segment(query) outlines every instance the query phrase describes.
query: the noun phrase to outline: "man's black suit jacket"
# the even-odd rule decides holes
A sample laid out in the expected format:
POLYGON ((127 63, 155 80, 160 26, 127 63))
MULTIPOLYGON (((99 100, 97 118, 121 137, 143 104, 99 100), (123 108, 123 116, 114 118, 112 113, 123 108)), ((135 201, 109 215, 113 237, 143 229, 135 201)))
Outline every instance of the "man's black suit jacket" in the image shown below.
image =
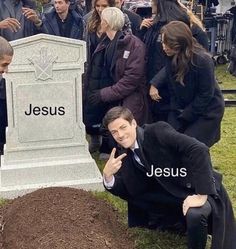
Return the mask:
POLYGON ((212 249, 236 249, 236 242, 235 238, 236 233, 235 222, 231 204, 226 192, 221 182, 223 177, 218 173, 213 171, 208 147, 194 138, 189 137, 176 131, 168 124, 164 122, 159 122, 149 125, 145 125, 144 129, 137 127, 137 140, 142 153, 143 162, 145 166, 145 170, 137 166, 133 161, 133 153, 129 148, 128 150, 120 149, 119 154, 126 152, 127 156, 123 159, 122 166, 115 176, 115 183, 112 189, 107 190, 114 194, 128 201, 144 194, 150 190, 149 183, 150 179, 146 176, 146 172, 150 172, 151 167, 157 168, 173 168, 173 169, 185 167, 187 171, 186 177, 155 177, 155 180, 167 191, 174 196, 184 200, 188 195, 197 194, 203 194, 208 195, 208 200, 212 207, 212 224, 213 230, 212 249))

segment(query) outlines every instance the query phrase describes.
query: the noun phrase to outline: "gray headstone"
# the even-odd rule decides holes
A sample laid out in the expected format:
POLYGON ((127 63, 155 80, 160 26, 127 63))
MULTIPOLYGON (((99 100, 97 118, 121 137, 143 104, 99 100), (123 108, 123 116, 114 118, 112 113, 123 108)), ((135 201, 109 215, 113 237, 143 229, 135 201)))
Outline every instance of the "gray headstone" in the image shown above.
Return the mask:
POLYGON ((82 41, 42 34, 14 41, 11 43, 14 49, 13 61, 9 68, 9 72, 5 75, 7 91, 8 125, 6 133, 6 144, 4 148, 4 154, 1 158, 0 180, 0 197, 11 198, 21 195, 39 188, 53 186, 68 186, 82 188, 88 190, 102 190, 102 178, 95 162, 88 151, 84 124, 82 122, 82 75, 86 58, 86 43, 82 41))

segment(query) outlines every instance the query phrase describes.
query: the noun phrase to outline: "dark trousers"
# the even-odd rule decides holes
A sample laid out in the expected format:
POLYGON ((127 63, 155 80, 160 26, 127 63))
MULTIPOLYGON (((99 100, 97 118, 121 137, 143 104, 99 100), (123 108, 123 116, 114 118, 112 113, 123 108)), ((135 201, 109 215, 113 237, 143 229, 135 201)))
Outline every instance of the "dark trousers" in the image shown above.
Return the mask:
POLYGON ((3 150, 3 145, 4 147, 6 137, 5 136, 5 132, 7 124, 7 111, 6 98, 6 94, 5 79, 4 79, 0 77, 0 155, 3 150))
POLYGON ((212 211, 210 203, 207 201, 202 207, 194 208, 190 208, 187 213, 186 216, 187 231, 188 247, 190 249, 205 249, 206 243, 207 242, 208 226, 209 217, 212 211))
POLYGON ((0 151, 4 150, 3 149, 3 145, 5 144, 5 138, 6 140, 5 133, 5 132, 7 124, 7 114, 6 99, 0 99, 0 151))
POLYGON ((182 210, 182 206, 183 200, 177 199, 176 197, 168 195, 163 198, 163 194, 159 203, 157 202, 159 198, 157 193, 153 194, 148 194, 143 196, 136 199, 128 200, 128 221, 129 227, 135 227, 135 226, 159 229, 163 231, 167 230, 169 231, 182 233, 187 232, 188 249, 205 249, 207 239, 209 218, 212 210, 209 202, 208 201, 201 207, 194 208, 190 208, 185 216, 183 215, 182 210), (153 196, 156 200, 154 202, 153 196))

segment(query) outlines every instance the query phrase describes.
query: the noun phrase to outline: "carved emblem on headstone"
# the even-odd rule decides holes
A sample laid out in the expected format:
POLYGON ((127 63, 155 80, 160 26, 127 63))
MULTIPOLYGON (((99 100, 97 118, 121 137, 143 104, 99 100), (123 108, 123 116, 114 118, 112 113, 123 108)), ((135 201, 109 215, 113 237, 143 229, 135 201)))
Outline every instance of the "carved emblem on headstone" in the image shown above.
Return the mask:
POLYGON ((58 57, 57 56, 53 56, 50 52, 49 54, 46 47, 42 47, 39 52, 39 55, 35 55, 27 59, 34 65, 35 69, 35 75, 36 79, 42 80, 46 80, 50 78, 52 78, 53 67, 53 63, 57 60, 58 57))

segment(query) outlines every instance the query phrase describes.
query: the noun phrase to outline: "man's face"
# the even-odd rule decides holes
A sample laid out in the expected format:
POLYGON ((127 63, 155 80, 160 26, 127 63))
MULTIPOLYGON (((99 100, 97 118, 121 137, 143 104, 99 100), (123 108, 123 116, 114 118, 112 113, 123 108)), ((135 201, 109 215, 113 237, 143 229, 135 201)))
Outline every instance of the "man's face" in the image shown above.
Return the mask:
POLYGON ((6 55, 5 55, 1 58, 0 59, 0 77, 4 72, 5 74, 8 70, 8 66, 11 62, 12 60, 12 56, 6 55))
POLYGON ((55 0, 54 2, 54 6, 57 13, 60 14, 66 13, 68 11, 70 3, 69 0, 66 4, 65 0, 55 0))
POLYGON ((77 3, 83 7, 87 6, 86 5, 86 4, 85 0, 81 0, 77 3))
POLYGON ((133 119, 130 124, 127 120, 126 120, 122 118, 119 118, 108 124, 108 129, 112 135, 116 142, 124 148, 134 148, 135 143, 136 139, 136 130, 137 124, 135 120, 133 119))
POLYGON ((115 6, 120 9, 121 9, 122 3, 123 5, 124 0, 115 0, 115 6))

